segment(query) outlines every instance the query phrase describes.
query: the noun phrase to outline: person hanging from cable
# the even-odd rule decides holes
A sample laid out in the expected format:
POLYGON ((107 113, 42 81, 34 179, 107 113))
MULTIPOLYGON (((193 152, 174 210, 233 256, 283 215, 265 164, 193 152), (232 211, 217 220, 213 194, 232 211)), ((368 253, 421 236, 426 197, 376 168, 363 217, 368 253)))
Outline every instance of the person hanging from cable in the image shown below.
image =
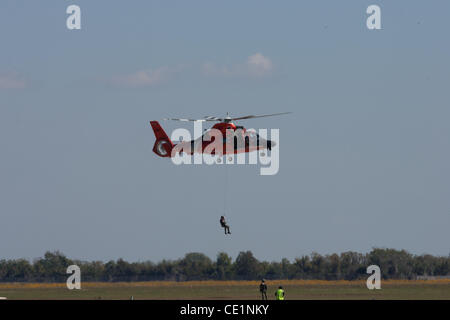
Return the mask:
POLYGON ((220 221, 221 227, 223 227, 225 232, 225 234, 231 234, 230 229, 225 220, 224 216, 221 216, 220 221))

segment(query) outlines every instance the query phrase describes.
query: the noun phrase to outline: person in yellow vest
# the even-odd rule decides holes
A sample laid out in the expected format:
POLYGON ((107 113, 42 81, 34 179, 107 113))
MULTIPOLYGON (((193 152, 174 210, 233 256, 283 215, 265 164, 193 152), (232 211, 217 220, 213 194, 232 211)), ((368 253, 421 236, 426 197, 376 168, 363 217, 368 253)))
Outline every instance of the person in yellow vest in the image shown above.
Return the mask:
POLYGON ((285 296, 285 293, 282 286, 279 286, 278 290, 275 293, 276 300, 284 300, 285 296))
POLYGON ((284 300, 285 296, 285 293, 282 286, 279 286, 279 287, 275 293, 276 300, 284 300))

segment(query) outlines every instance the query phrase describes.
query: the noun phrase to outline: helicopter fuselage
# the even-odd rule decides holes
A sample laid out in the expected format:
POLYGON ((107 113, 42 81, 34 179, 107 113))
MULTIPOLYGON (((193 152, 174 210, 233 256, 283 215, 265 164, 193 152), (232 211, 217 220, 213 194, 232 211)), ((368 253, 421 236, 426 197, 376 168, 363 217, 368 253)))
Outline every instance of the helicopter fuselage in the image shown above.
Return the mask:
POLYGON ((194 140, 187 141, 183 141, 177 144, 173 144, 163 130, 157 121, 150 121, 157 140, 156 141, 153 150, 156 154, 162 157, 172 157, 177 153, 185 153, 191 155, 195 153, 202 153, 214 155, 221 155, 243 153, 266 149, 270 150, 275 144, 273 141, 262 138, 256 132, 247 130, 241 126, 237 126, 231 122, 224 122, 216 123, 211 129, 206 131, 202 136, 194 140), (216 141, 218 139, 222 140, 216 141))

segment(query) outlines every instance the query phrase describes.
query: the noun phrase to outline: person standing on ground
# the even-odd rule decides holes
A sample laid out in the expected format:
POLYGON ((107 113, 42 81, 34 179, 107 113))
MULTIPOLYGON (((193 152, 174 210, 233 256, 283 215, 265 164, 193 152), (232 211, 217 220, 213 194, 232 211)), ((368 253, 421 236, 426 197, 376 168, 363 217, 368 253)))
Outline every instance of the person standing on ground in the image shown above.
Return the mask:
POLYGON ((285 294, 282 286, 279 286, 278 290, 275 293, 276 300, 284 300, 285 296, 285 294))
POLYGON ((267 286, 264 279, 263 278, 259 287, 260 292, 262 296, 262 300, 268 300, 267 297, 267 286))

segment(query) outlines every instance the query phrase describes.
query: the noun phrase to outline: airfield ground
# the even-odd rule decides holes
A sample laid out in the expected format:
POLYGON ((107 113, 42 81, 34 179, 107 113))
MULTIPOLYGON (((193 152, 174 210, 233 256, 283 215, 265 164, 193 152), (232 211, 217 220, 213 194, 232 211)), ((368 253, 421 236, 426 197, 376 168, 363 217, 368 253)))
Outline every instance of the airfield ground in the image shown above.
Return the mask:
MULTIPOLYGON (((121 282, 116 283, 100 282, 82 283, 82 290, 67 290, 65 283, 0 283, 0 296, 10 299, 129 299, 133 296, 133 299, 261 299, 258 290, 259 281, 206 281, 172 282, 165 281, 163 282, 133 282, 129 283, 121 282)), ((382 281, 380 290, 368 290, 364 281, 330 281, 308 280, 296 280, 268 281, 268 296, 270 300, 274 300, 274 293, 279 284, 284 286, 286 293, 286 299, 294 300, 299 299, 441 299, 450 300, 450 279, 442 279, 440 280, 422 280, 418 281, 400 280, 382 281)))

